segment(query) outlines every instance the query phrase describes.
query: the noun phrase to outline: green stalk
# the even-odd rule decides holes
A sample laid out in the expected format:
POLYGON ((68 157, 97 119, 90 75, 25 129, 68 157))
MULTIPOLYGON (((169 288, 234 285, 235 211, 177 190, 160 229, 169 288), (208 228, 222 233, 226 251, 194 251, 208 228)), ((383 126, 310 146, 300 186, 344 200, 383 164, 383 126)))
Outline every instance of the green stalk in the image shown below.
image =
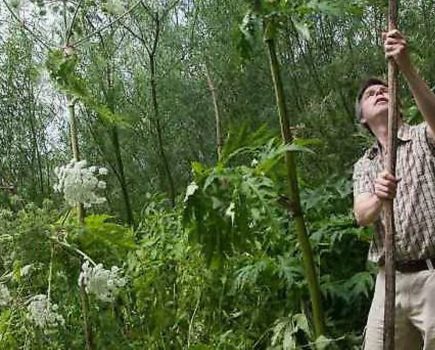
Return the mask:
POLYGON ((81 281, 80 286, 80 290, 81 302, 83 317, 83 330, 85 334, 85 349, 87 350, 91 350, 95 349, 94 344, 92 330, 89 319, 89 301, 87 293, 86 293, 84 284, 81 281))
MULTIPOLYGON (((287 151, 285 154, 285 160, 289 185, 289 192, 290 196, 289 203, 289 209, 292 215, 300 247, 302 251, 304 268, 308 286, 311 301, 315 335, 317 338, 325 333, 325 324, 323 311, 321 303, 320 287, 315 268, 313 253, 309 240, 300 201, 296 164, 293 152, 287 151)), ((265 41, 268 50, 271 72, 275 93, 281 128, 282 137, 284 144, 290 144, 293 140, 290 129, 289 116, 285 102, 285 96, 280 71, 280 66, 277 57, 275 43, 273 38, 267 38, 265 41)))
MULTIPOLYGON (((80 161, 80 156, 78 140, 77 125, 75 113, 75 100, 69 96, 67 96, 67 104, 69 121, 70 133, 71 147, 73 155, 73 159, 76 161, 80 161)), ((83 224, 84 222, 85 214, 84 207, 82 203, 77 205, 77 211, 78 219, 79 223, 83 224)))

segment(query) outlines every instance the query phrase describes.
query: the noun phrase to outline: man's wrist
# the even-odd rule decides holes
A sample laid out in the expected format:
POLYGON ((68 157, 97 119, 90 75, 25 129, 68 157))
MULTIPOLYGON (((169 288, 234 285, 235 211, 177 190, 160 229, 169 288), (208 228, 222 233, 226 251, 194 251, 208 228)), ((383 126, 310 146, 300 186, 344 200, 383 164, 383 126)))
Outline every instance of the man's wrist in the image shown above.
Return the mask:
POLYGON ((417 71, 412 63, 410 61, 398 67, 400 68, 400 69, 403 74, 410 84, 411 83, 412 83, 418 75, 417 71))
POLYGON ((383 203, 386 200, 380 197, 375 193, 373 193, 374 199, 375 204, 374 202, 374 204, 379 206, 380 207, 381 207, 383 203))

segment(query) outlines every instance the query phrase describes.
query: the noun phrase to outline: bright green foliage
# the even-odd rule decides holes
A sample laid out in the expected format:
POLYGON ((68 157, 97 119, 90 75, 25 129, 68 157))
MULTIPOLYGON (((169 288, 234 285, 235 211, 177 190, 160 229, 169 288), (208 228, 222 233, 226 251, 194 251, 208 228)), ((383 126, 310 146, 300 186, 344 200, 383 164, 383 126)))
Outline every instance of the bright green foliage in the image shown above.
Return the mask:
MULTIPOLYGON (((142 219, 136 232, 116 224, 106 215, 89 215, 83 227, 77 226, 64 215, 60 216, 48 201, 44 209, 28 206, 15 212, 3 211, 0 234, 2 263, 0 271, 14 271, 14 278, 5 280, 17 301, 11 308, 16 316, 7 320, 7 338, 10 343, 26 341, 36 348, 81 348, 84 341, 76 335, 81 333, 81 310, 77 281, 81 258, 77 251, 85 252, 94 260, 108 265, 124 266, 129 283, 112 308, 91 298, 90 318, 94 326, 96 343, 106 348, 128 346, 133 349, 170 347, 175 348, 246 349, 254 347, 289 348, 294 343, 301 345, 311 341, 312 328, 304 313, 308 295, 300 264, 300 257, 291 223, 276 199, 274 181, 262 172, 260 162, 253 166, 224 166, 209 169, 199 164, 195 165, 196 179, 201 186, 186 199, 185 207, 169 211, 158 197, 150 198, 142 213, 142 219), (52 262, 55 273, 51 282, 53 300, 58 302, 68 327, 45 336, 37 332, 32 335, 23 335, 21 325, 26 322, 24 304, 19 303, 33 293, 44 293, 47 287, 47 270, 52 262), (219 234, 226 239, 220 252, 204 238, 204 232, 219 234), (19 270, 27 264, 33 264, 28 276, 21 276, 19 270), (192 243, 193 231, 202 225, 204 231, 196 232, 200 245, 192 243), (186 211, 206 215, 207 220, 190 216, 186 219, 186 211), (51 247, 55 247, 53 261, 50 256, 51 247), (227 210, 234 201, 234 211, 227 210), (213 231, 214 225, 221 229, 213 231)), ((342 260, 345 249, 349 255, 367 247, 358 239, 364 235, 351 221, 343 202, 344 213, 336 213, 336 219, 324 221, 321 216, 313 221, 312 238, 322 269, 322 288, 328 312, 339 326, 332 334, 332 344, 355 344, 354 338, 343 336, 342 327, 346 323, 348 333, 353 330, 348 320, 358 304, 365 311, 372 282, 371 276, 357 269, 364 267, 363 256, 359 264, 347 264, 348 270, 337 271, 333 261, 342 260)), ((309 216, 329 215, 327 203, 348 201, 347 183, 331 183, 319 197, 320 203, 308 210, 309 216)), ((260 147, 252 147, 257 158, 266 162, 271 159, 260 154, 272 154, 270 143, 260 147)), ((313 194, 304 192, 305 199, 313 194)))
POLYGON ((136 249, 136 244, 134 238, 134 234, 132 230, 109 221, 111 217, 107 215, 95 215, 86 217, 85 222, 85 226, 77 232, 75 238, 79 246, 90 255, 103 257, 105 262, 111 262, 115 263, 123 260, 129 251, 136 249))
MULTIPOLYGON (((193 182, 189 186, 184 200, 185 204, 184 220, 192 240, 200 243, 209 262, 218 266, 223 265, 221 260, 236 253, 248 253, 257 247, 261 247, 268 252, 270 242, 274 241, 284 234, 286 230, 286 213, 279 203, 279 194, 280 186, 273 180, 277 176, 273 172, 286 151, 307 151, 302 145, 308 141, 300 140, 294 144, 285 146, 278 146, 276 140, 272 139, 265 144, 255 147, 255 142, 230 152, 233 141, 230 137, 229 144, 224 151, 221 163, 213 168, 206 168, 199 163, 193 163, 193 182), (242 159, 246 162, 250 162, 251 166, 242 165, 231 167, 224 164, 233 163, 237 159, 242 159)), ((259 131, 256 135, 262 137, 265 129, 259 131)))
MULTIPOLYGON (((386 65, 381 48, 380 32, 385 29, 385 1, 268 0, 254 1, 213 0, 147 1, 36 1, 36 13, 27 13, 24 1, 7 1, 20 23, 1 5, 2 34, 0 42, 0 282, 9 289, 13 303, 0 309, 0 349, 84 349, 83 314, 78 280, 84 255, 108 269, 115 265, 123 269, 128 282, 111 305, 89 295, 89 319, 96 349, 269 349, 300 348, 359 349, 373 287, 374 268, 365 262, 372 230, 357 228, 352 213, 351 166, 373 139, 355 125, 353 104, 358 82, 366 75, 385 75, 386 65), (53 196, 53 168, 71 160, 69 128, 66 121, 65 94, 76 100, 79 145, 83 159, 109 169, 106 205, 88 211, 84 226, 76 223, 59 196, 53 196), (301 196, 320 281, 327 322, 327 338, 314 339, 308 292, 291 217, 287 213, 282 155, 288 149, 297 155, 301 196), (279 133, 271 79, 263 43, 264 34, 275 36, 289 112, 295 117, 292 127, 295 143, 281 147, 276 140, 279 133), (30 296, 48 293, 49 284, 51 296, 66 324, 47 333, 35 328, 26 315, 30 296), (215 111, 205 66, 213 81, 226 142, 219 162, 216 156, 215 111), (177 205, 169 206, 167 171, 173 178, 177 205), (273 25, 265 32, 255 11, 260 11, 273 25), (158 37, 152 78, 149 52, 158 37), (127 203, 131 204, 135 224, 128 225, 127 203), (135 8, 114 23, 108 24, 136 4, 135 8), (157 99, 159 114, 154 113, 153 96, 157 99)), ((434 35, 435 7, 431 1, 401 1, 400 26, 408 37, 412 59, 431 87, 435 85, 434 35)), ((403 115, 413 124, 422 119, 403 83, 403 115)))

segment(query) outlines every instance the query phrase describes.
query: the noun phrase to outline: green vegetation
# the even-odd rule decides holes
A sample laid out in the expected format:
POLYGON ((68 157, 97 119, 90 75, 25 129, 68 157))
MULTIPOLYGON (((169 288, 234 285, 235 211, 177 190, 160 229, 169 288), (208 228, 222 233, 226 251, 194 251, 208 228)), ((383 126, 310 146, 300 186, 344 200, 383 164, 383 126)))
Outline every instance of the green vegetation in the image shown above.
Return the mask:
MULTIPOLYGON (((335 1, 319 0, 262 0, 48 1, 1 1, 0 92, 0 349, 359 349, 374 284, 374 268, 365 262, 372 230, 357 228, 352 213, 352 165, 372 140, 355 122, 352 105, 358 82, 367 75, 384 75, 387 67, 380 45, 385 23, 385 2, 376 0, 335 1)), ((435 6, 427 1, 402 1, 400 26, 408 36, 414 61, 431 85, 435 82, 433 51, 435 6)), ((408 122, 417 122, 421 118, 405 93, 401 103, 408 122)))

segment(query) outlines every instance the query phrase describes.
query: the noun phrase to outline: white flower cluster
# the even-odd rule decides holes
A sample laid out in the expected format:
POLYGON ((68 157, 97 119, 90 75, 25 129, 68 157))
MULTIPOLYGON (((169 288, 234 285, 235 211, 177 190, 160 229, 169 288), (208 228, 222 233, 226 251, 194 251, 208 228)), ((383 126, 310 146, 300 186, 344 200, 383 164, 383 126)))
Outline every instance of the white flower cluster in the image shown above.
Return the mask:
POLYGON ((96 193, 97 190, 106 188, 106 182, 98 179, 98 176, 103 175, 107 175, 108 171, 106 168, 93 166, 87 167, 87 163, 85 160, 79 161, 72 160, 71 162, 63 166, 55 168, 55 173, 58 179, 58 183, 54 185, 54 190, 61 193, 63 192, 65 199, 69 205, 74 206, 82 203, 86 209, 90 207, 94 204, 101 204, 105 202, 106 198, 98 196, 96 193))
POLYGON ((31 298, 29 304, 27 308, 29 313, 28 318, 37 326, 44 329, 47 328, 51 328, 55 327, 59 325, 64 325, 65 323, 64 319, 61 315, 57 313, 58 308, 57 304, 52 304, 45 294, 36 295, 31 298))
POLYGON ((9 291, 6 285, 2 284, 0 284, 0 307, 4 307, 9 305, 11 301, 11 296, 9 291))
POLYGON ((98 264, 97 266, 93 267, 90 266, 89 261, 86 261, 82 266, 82 270, 80 274, 78 282, 80 287, 83 284, 87 293, 95 295, 97 299, 106 302, 113 302, 117 293, 120 288, 124 287, 126 283, 126 279, 122 277, 122 270, 114 265, 110 270, 104 269, 102 264, 98 264))

